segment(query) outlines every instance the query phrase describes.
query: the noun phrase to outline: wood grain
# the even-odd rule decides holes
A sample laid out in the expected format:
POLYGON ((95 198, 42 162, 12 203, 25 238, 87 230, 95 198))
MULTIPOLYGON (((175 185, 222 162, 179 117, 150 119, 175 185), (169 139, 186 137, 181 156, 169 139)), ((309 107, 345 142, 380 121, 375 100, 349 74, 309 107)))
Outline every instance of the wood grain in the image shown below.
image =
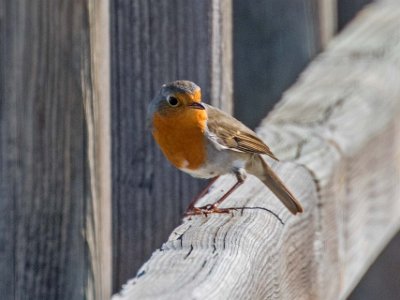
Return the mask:
MULTIPOLYGON (((281 102, 259 127, 258 132, 283 162, 271 164, 304 205, 305 213, 300 216, 292 216, 262 184, 252 177, 224 203, 226 207, 246 207, 225 215, 198 216, 184 219, 182 224, 171 233, 169 240, 153 253, 152 257, 113 299, 117 300, 136 299, 344 299, 390 239, 400 229, 400 134, 400 83, 400 4, 387 1, 375 4, 363 12, 305 71, 294 86, 285 93, 281 102)), ((225 175, 216 182, 200 204, 213 202, 235 179, 225 175)))
POLYGON ((321 0, 318 2, 319 14, 319 30, 320 40, 322 48, 325 48, 336 33, 337 29, 337 0, 321 0))
POLYGON ((159 247, 171 230, 179 223, 180 217, 191 199, 205 182, 195 180, 172 167, 166 160, 156 146, 146 125, 146 113, 147 105, 156 94, 163 83, 179 79, 186 79, 194 81, 203 87, 203 97, 205 101, 221 107, 227 111, 231 111, 232 86, 230 17, 231 19, 231 0, 217 0, 207 1, 185 0, 163 1, 118 0, 111 3, 112 97, 112 164, 114 288, 116 291, 150 255, 154 248, 159 247))
POLYGON ((96 225, 99 220, 93 206, 98 199, 91 185, 94 174, 88 160, 92 153, 88 143, 98 140, 94 135, 104 131, 90 130, 87 125, 98 125, 96 120, 85 119, 84 102, 95 105, 99 98, 96 90, 105 91, 94 73, 102 71, 91 67, 93 51, 99 48, 93 40, 91 22, 97 23, 102 19, 91 15, 94 11, 89 11, 88 1, 30 1, 20 0, 12 1, 0 0, 0 223, 0 293, 2 299, 109 299, 110 289, 104 294, 111 279, 103 280, 103 290, 97 290, 99 282, 98 266, 106 260, 94 254, 94 250, 106 251, 106 242, 90 239, 98 229, 96 225))
POLYGON ((82 81, 82 88, 84 92, 84 102, 87 137, 87 159, 89 167, 88 175, 90 184, 90 195, 87 207, 85 236, 89 250, 90 271, 88 280, 87 299, 109 299, 112 293, 112 238, 111 233, 112 229, 111 220, 111 175, 110 96, 110 57, 109 14, 109 1, 88 1, 90 45, 86 54, 87 59, 84 68, 84 77, 82 81))

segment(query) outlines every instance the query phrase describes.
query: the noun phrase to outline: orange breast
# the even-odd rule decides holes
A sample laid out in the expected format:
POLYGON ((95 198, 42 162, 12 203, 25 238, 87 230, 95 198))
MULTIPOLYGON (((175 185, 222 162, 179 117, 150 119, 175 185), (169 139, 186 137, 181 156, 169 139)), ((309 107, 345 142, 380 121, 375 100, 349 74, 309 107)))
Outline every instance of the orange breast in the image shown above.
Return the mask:
POLYGON ((164 154, 173 165, 178 168, 197 169, 203 164, 206 158, 206 153, 204 133, 205 132, 207 115, 204 110, 187 109, 184 111, 170 115, 164 115, 157 113, 154 114, 153 121, 153 135, 164 154))

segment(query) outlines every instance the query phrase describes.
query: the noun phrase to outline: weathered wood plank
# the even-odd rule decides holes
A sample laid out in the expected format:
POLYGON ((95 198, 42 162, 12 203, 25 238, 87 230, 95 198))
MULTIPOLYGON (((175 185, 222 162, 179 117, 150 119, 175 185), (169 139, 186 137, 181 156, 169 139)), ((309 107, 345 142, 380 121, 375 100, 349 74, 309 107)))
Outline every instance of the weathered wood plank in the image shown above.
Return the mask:
POLYGON ((89 168, 90 194, 87 207, 85 236, 89 250, 90 271, 88 280, 87 299, 109 299, 112 293, 112 240, 111 233, 112 229, 111 220, 111 174, 110 97, 110 53, 109 20, 109 0, 99 0, 97 1, 88 1, 90 45, 85 56, 84 77, 82 81, 82 87, 84 94, 84 103, 87 134, 87 156, 89 168))
MULTIPOLYGON (((248 207, 228 215, 198 216, 184 219, 183 224, 174 230, 169 239, 152 257, 114 299, 345 299, 366 269, 400 227, 400 134, 400 81, 400 5, 396 2, 382 2, 368 8, 316 59, 302 75, 296 85, 286 92, 280 104, 259 127, 259 133, 283 162, 271 164, 303 203, 306 212, 300 216, 291 216, 263 185, 252 178, 227 200, 226 207, 248 207)), ((203 198, 200 204, 210 203, 230 185, 234 179, 226 176, 216 182, 208 195, 203 198)))
MULTIPOLYGON (((106 250, 107 242, 98 240, 98 216, 94 206, 98 198, 90 184, 95 175, 89 165, 87 157, 95 158, 92 152, 97 146, 88 149, 87 142, 98 143, 97 135, 105 132, 99 129, 96 115, 93 120, 86 119, 83 102, 94 106, 86 111, 94 114, 98 111, 95 106, 105 104, 102 99, 108 95, 97 95, 107 89, 97 76, 103 71, 96 69, 108 63, 97 61, 98 41, 92 33, 91 22, 98 27, 104 18, 96 14, 99 10, 87 7, 90 1, 26 1, 22 0, 10 1, 0 0, 0 6, 0 233, 0 293, 2 299, 107 299, 110 294, 108 273, 107 268, 100 270, 107 280, 99 280, 98 265, 104 266, 105 260, 94 252, 106 250), (95 130, 88 130, 87 125, 97 126, 95 130), (104 285, 98 290, 98 285, 104 285)), ((96 1, 96 5, 103 5, 108 1, 96 1)), ((105 217, 102 222, 110 218, 105 217)))
POLYGON ((179 222, 180 216, 202 183, 172 168, 155 145, 149 132, 145 126, 147 105, 163 83, 181 78, 193 80, 205 87, 204 96, 206 100, 228 111, 232 110, 231 101, 232 95, 231 44, 231 0, 198 1, 194 0, 154 1, 120 0, 111 2, 112 94, 112 168, 113 219, 114 287, 116 291, 150 255, 154 248, 159 247, 169 233, 179 222))
POLYGON ((321 0, 318 2, 319 12, 319 26, 320 40, 322 48, 325 48, 329 42, 333 37, 336 33, 337 27, 337 0, 321 0))

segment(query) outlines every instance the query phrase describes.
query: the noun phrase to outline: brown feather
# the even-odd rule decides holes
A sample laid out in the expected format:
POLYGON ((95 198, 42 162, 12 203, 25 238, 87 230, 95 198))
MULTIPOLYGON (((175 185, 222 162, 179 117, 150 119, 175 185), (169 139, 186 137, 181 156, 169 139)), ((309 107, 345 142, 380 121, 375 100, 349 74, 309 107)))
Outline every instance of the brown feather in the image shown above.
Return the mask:
POLYGON ((256 133, 239 121, 233 117, 220 110, 209 105, 206 106, 208 116, 207 125, 209 131, 217 137, 217 142, 223 146, 241 152, 261 154, 265 154, 276 160, 278 160, 265 143, 261 139, 257 137, 256 133))
POLYGON ((278 198, 288 209, 291 213, 295 215, 298 213, 302 213, 303 211, 302 205, 300 203, 281 180, 268 164, 259 156, 259 160, 261 161, 264 171, 263 176, 258 176, 262 181, 278 198))

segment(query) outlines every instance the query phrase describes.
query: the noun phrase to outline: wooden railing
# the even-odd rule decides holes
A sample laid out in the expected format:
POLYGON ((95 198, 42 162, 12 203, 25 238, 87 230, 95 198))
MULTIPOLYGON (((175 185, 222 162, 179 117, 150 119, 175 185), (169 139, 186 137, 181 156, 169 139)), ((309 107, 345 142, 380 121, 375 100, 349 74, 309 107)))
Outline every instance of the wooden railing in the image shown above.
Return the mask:
MULTIPOLYGON (((292 216, 256 178, 249 177, 245 184, 226 201, 225 206, 238 208, 227 215, 196 216, 183 219, 183 223, 172 232, 167 242, 154 252, 151 258, 113 299, 117 300, 136 299, 345 299, 383 248, 400 227, 400 5, 393 1, 385 1, 369 6, 348 28, 332 41, 328 47, 305 71, 294 86, 287 91, 278 106, 260 125, 258 132, 280 159, 279 163, 269 162, 302 202, 305 212, 299 216, 292 216)), ((232 184, 233 178, 225 175, 216 182, 200 204, 210 203, 232 184)))

